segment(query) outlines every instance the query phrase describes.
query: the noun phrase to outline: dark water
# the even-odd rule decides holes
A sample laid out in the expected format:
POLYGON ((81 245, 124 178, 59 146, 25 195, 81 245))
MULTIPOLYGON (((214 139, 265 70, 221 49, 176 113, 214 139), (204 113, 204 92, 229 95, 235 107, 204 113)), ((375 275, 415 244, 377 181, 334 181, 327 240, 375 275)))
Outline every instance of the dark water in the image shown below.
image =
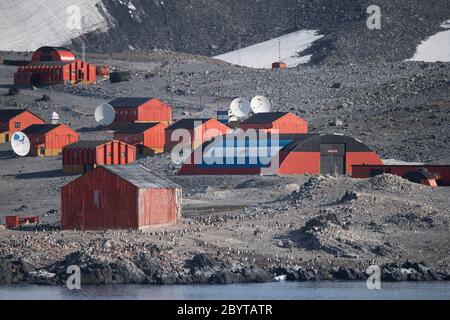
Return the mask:
POLYGON ((0 286, 0 299, 67 299, 71 300, 78 299, 102 299, 112 300, 116 299, 161 300, 196 300, 211 299, 226 300, 240 299, 244 300, 303 299, 356 299, 365 300, 378 299, 387 300, 398 299, 405 300, 409 299, 432 300, 450 300, 450 282, 404 283, 382 283, 381 290, 368 290, 365 282, 332 282, 310 283, 276 282, 277 283, 254 284, 216 285, 160 286, 127 285, 113 286, 84 286, 81 290, 71 291, 64 287, 20 286, 0 286))

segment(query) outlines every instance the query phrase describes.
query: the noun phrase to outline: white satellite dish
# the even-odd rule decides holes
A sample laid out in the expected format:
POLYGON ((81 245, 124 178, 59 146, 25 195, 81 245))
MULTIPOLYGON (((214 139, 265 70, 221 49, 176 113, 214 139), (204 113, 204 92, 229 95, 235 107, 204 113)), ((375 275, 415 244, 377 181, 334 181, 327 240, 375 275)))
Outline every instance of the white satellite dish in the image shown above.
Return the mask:
POLYGON ((233 115, 239 118, 242 118, 246 116, 250 113, 251 109, 250 103, 247 99, 243 98, 238 98, 234 100, 233 100, 231 104, 230 105, 230 109, 233 115))
POLYGON ((27 156, 30 150, 30 143, 29 139, 26 134, 25 134, 21 132, 15 132, 12 137, 11 142, 11 146, 15 154, 22 157, 27 156))
POLYGON ((51 124, 59 124, 60 117, 58 113, 54 112, 53 112, 51 116, 51 124))
POLYGON ((260 113, 266 113, 270 112, 271 104, 269 100, 266 97, 262 96, 255 96, 251 101, 251 108, 252 110, 255 114, 260 113))
POLYGON ((97 107, 94 114, 95 119, 98 124, 102 126, 107 126, 111 125, 114 121, 115 117, 115 109, 109 104, 105 103, 97 107))

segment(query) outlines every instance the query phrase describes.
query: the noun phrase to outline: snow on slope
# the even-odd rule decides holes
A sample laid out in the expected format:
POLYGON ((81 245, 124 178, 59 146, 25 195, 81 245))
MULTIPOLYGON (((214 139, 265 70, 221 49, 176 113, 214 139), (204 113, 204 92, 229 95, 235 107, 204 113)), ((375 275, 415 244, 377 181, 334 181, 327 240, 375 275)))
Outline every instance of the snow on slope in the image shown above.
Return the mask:
POLYGON ((315 41, 323 37, 323 35, 319 35, 316 30, 302 30, 289 34, 231 52, 216 56, 214 58, 238 65, 254 68, 263 68, 270 69, 273 62, 279 61, 280 53, 280 47, 281 49, 281 61, 286 63, 290 67, 294 67, 300 64, 307 63, 310 61, 311 55, 307 55, 301 56, 301 52, 309 48, 313 43, 315 41))
MULTIPOLYGON (((425 40, 418 46, 415 54, 410 60, 414 61, 435 62, 439 61, 444 62, 450 62, 450 30, 445 31, 439 32, 425 40)), ((441 28, 450 29, 450 19, 441 24, 441 28)))
POLYGON ((107 22, 96 6, 102 0, 22 0, 18 1, 4 0, 0 0, 0 50, 11 51, 32 51, 43 45, 56 46, 63 45, 82 34, 96 30, 106 31, 107 27, 107 22), (81 15, 84 19, 83 31, 75 28, 71 30, 68 20, 73 16, 74 11, 72 5, 76 5, 80 10, 81 15))

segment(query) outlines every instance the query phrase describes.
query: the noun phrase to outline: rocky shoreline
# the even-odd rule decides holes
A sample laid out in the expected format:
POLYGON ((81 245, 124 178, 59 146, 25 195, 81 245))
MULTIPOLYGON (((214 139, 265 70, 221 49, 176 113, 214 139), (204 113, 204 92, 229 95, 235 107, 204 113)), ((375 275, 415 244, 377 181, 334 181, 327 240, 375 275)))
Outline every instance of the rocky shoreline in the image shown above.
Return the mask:
MULTIPOLYGON (((187 260, 182 270, 167 270, 158 262, 159 256, 159 250, 156 246, 147 253, 136 255, 134 262, 125 258, 110 262, 80 251, 69 254, 63 260, 45 268, 38 268, 22 258, 10 256, 0 258, 0 284, 64 285, 71 274, 67 273, 67 268, 74 265, 79 266, 81 273, 81 284, 88 285, 147 284, 152 285, 168 285, 258 283, 277 281, 275 277, 281 277, 289 281, 359 281, 368 280, 369 274, 362 268, 345 266, 326 268, 318 266, 289 268, 282 266, 268 269, 259 267, 247 266, 235 268, 228 263, 216 259, 207 254, 200 253, 187 260)), ((407 281, 450 281, 450 270, 436 270, 422 263, 405 262, 401 264, 391 263, 380 266, 381 280, 390 282, 407 281)))

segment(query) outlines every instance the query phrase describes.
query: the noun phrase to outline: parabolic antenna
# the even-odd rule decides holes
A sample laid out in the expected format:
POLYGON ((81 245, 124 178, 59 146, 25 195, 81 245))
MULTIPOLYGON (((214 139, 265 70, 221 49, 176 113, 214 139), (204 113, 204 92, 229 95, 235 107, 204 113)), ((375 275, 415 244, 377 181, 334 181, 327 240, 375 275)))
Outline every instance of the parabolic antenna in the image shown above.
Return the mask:
POLYGON ((266 97, 262 96, 255 96, 251 101, 251 108, 252 110, 255 114, 260 113, 266 113, 270 112, 271 104, 269 100, 266 97))
POLYGON ((15 154, 22 157, 27 156, 30 150, 30 142, 28 138, 24 133, 20 132, 15 132, 12 137, 11 142, 11 146, 15 154))
POLYGON ((102 126, 108 126, 112 124, 115 118, 115 111, 113 107, 109 104, 105 103, 97 107, 94 114, 95 119, 98 124, 102 126))
POLYGON ((234 100, 233 100, 231 104, 230 105, 230 109, 233 115, 239 118, 241 118, 247 116, 250 112, 251 108, 250 103, 247 99, 243 98, 238 98, 234 100))
POLYGON ((59 124, 59 122, 60 118, 58 113, 54 112, 53 112, 51 116, 51 123, 54 124, 59 124))

